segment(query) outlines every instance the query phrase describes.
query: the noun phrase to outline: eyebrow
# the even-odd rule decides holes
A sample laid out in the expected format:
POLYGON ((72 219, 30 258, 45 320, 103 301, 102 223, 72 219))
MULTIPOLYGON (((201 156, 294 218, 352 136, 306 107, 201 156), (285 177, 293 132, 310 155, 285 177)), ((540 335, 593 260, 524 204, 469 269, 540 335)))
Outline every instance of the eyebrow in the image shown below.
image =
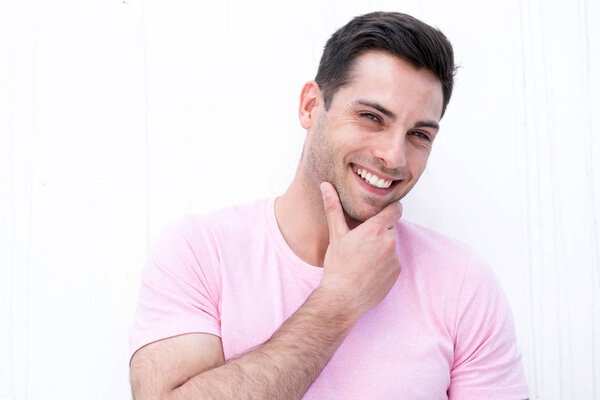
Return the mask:
MULTIPOLYGON (((391 111, 384 107, 378 103, 372 101, 366 100, 357 100, 356 103, 357 104, 369 107, 374 109, 380 112, 387 117, 393 120, 396 120, 396 115, 391 111)), ((439 124, 435 121, 419 121, 415 124, 414 128, 425 127, 431 128, 439 130, 439 124)))
POLYGON ((416 128, 423 127, 427 127, 439 130, 439 125, 437 122, 433 121, 420 121, 416 123, 414 127, 416 128))
POLYGON ((369 107, 375 109, 394 121, 396 119, 396 115, 391 111, 387 109, 381 105, 375 102, 364 100, 360 100, 356 101, 356 105, 357 104, 369 107))

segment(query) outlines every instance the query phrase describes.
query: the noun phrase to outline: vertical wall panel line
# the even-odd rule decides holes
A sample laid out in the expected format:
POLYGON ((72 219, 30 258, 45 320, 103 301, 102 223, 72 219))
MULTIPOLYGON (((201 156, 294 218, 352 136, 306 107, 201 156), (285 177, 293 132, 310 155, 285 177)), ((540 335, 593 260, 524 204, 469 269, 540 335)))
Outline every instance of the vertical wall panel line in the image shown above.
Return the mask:
MULTIPOLYGON (((32 128, 30 146, 30 171, 29 184, 28 219, 27 247, 26 272, 26 297, 25 295, 26 303, 25 308, 26 312, 25 325, 25 333, 26 337, 25 342, 25 383, 24 388, 25 400, 29 399, 30 371, 30 350, 31 332, 30 328, 31 324, 31 292, 30 294, 33 242, 33 207, 35 196, 35 177, 36 173, 35 166, 35 153, 37 133, 37 98, 36 94, 37 90, 36 84, 37 62, 37 41, 38 33, 36 27, 37 25, 34 20, 33 26, 32 65, 32 128)), ((37 12, 33 18, 37 19, 37 12)))
MULTIPOLYGON (((561 282, 562 280, 559 273, 561 266, 559 260, 563 259, 560 255, 562 246, 565 242, 563 236, 558 232, 562 231, 562 220, 560 217, 558 189, 556 178, 557 155, 556 152, 556 137, 553 102, 554 96, 552 83, 550 78, 551 74, 551 70, 550 53, 549 48, 551 44, 544 32, 549 32, 548 23, 549 16, 543 11, 548 5, 544 2, 539 2, 540 25, 542 42, 542 59, 544 67, 543 71, 544 111, 548 118, 549 122, 548 127, 548 139, 545 144, 549 152, 550 160, 549 158, 551 196, 549 200, 551 204, 553 224, 552 240, 553 250, 553 261, 552 263, 558 301, 559 305, 563 303, 565 294, 561 282)), ((564 399, 564 383, 565 369, 562 350, 566 341, 570 346, 570 343, 564 339, 564 329, 562 314, 562 308, 558 305, 555 310, 556 318, 556 331, 558 334, 558 358, 559 386, 560 399, 564 399)))
POLYGON ((148 105, 148 84, 147 61, 147 42, 146 27, 145 4, 145 0, 141 0, 141 26, 142 30, 141 34, 142 38, 143 87, 144 95, 144 121, 145 143, 146 153, 145 151, 146 187, 146 253, 148 253, 151 245, 150 240, 150 149, 148 105))
POLYGON ((596 380, 598 368, 597 363, 598 333, 598 319, 596 315, 599 313, 598 287, 600 287, 600 248, 599 250, 600 237, 598 228, 597 203, 594 185, 598 182, 595 176, 594 159, 595 143, 593 133, 591 104, 592 104, 590 64, 591 57, 590 52, 590 28, 588 11, 589 9, 587 0, 582 0, 580 10, 580 18, 582 23, 584 40, 584 67, 583 92, 585 97, 584 106, 584 115, 588 138, 588 142, 586 158, 586 168, 589 172, 589 183, 587 186, 591 203, 591 210, 592 254, 592 268, 591 272, 592 284, 592 307, 591 311, 592 325, 592 387, 593 399, 597 400, 598 389, 596 380))
POLYGON ((9 392, 11 396, 15 396, 15 346, 15 340, 14 336, 15 326, 14 317, 15 319, 14 307, 16 307, 14 286, 17 254, 16 256, 17 232, 16 225, 17 213, 16 206, 17 202, 16 197, 15 174, 14 128, 13 119, 14 112, 13 108, 15 100, 14 95, 15 90, 14 86, 11 82, 12 69, 11 60, 9 60, 9 78, 8 82, 9 86, 8 93, 9 102, 8 119, 9 159, 10 177, 9 186, 10 211, 9 215, 13 239, 11 253, 9 268, 9 286, 9 299, 8 315, 9 327, 8 335, 9 341, 8 361, 9 371, 9 392))
MULTIPOLYGON (((536 332, 535 320, 533 317, 535 314, 535 289, 533 286, 534 279, 533 262, 531 220, 532 218, 531 213, 532 202, 529 190, 526 190, 525 195, 526 205, 525 210, 526 224, 525 222, 526 235, 527 263, 529 282, 529 314, 531 315, 529 326, 531 337, 531 357, 533 368, 532 378, 534 379, 534 389, 539 388, 538 367, 535 342, 536 332)), ((526 55, 524 37, 524 32, 526 28, 524 20, 524 3, 520 2, 519 12, 520 30, 522 84, 523 108, 523 126, 524 132, 529 132, 529 126, 528 122, 529 114, 529 101, 527 80, 526 55)), ((528 135, 524 135, 525 145, 524 157, 526 167, 530 165, 530 159, 528 150, 530 146, 530 140, 528 135)), ((531 187, 531 181, 529 173, 526 168, 524 176, 527 189, 531 187)), ((530 384, 530 395, 533 399, 534 394, 531 390, 531 382, 530 384)))

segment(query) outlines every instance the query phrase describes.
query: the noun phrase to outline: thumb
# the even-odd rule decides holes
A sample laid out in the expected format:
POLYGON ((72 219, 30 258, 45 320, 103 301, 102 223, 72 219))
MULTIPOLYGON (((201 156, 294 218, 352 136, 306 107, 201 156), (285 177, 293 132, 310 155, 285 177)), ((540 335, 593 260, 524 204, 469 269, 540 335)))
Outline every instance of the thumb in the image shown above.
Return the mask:
POLYGON ((337 192, 331 183, 327 182, 322 182, 320 186, 323 199, 323 203, 328 225, 330 238, 330 242, 342 235, 346 233, 349 229, 346 223, 342 208, 339 199, 337 192))

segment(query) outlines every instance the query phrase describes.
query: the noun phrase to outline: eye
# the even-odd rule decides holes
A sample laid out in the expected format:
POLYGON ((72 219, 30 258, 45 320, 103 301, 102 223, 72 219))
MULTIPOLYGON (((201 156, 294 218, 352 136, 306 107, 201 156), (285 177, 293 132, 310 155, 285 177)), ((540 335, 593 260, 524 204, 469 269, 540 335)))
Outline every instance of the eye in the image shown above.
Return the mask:
POLYGON ((360 116, 368 119, 374 122, 378 123, 382 123, 381 119, 377 116, 375 114, 369 113, 361 113, 360 116))
POLYGON ((430 137, 425 133, 420 131, 414 131, 410 133, 420 138, 422 138, 428 141, 430 141, 430 137))

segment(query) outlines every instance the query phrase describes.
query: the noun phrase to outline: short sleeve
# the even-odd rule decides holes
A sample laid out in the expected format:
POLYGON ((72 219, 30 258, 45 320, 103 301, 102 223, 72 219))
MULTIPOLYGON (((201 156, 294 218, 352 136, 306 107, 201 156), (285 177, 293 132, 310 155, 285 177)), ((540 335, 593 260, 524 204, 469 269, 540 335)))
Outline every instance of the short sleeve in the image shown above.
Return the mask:
POLYGON ((454 362, 451 372, 451 383, 448 393, 450 400, 492 399, 513 400, 522 400, 529 397, 528 389, 516 340, 516 335, 510 307, 497 281, 489 267, 474 255, 466 270, 461 289, 456 316, 454 362))
POLYGON ((188 333, 208 333, 220 336, 219 298, 220 288, 220 278, 216 265, 218 261, 213 250, 215 246, 210 242, 210 238, 197 217, 189 215, 173 224, 163 231, 150 251, 143 271, 137 306, 133 324, 130 330, 130 357, 143 346, 156 341, 188 333))

